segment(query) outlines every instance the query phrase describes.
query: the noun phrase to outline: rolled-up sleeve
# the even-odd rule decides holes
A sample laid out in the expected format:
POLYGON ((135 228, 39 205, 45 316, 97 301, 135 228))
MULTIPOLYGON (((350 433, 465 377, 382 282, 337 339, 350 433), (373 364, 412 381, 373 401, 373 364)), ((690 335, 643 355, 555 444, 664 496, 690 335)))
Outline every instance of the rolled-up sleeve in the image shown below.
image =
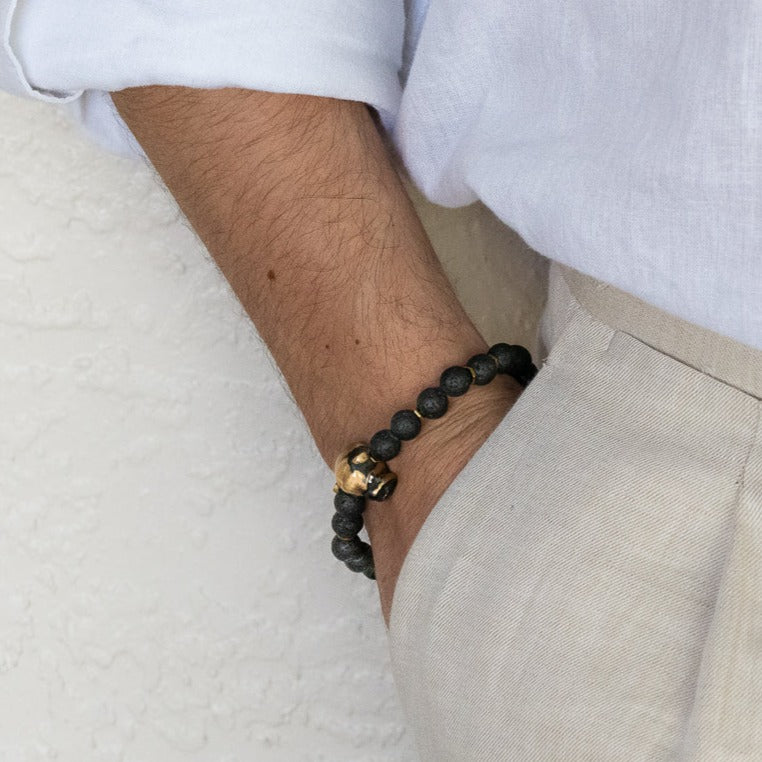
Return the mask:
POLYGON ((59 102, 101 143, 120 153, 133 153, 139 148, 110 102, 109 92, 132 86, 159 84, 205 88, 232 87, 325 96, 366 102, 378 110, 385 121, 397 112, 400 96, 399 74, 404 32, 403 0, 293 0, 284 4, 267 0, 223 0, 214 4, 204 0, 122 0, 118 3, 88 0, 73 3, 60 0, 0 0, 0 22, 3 36, 0 57, 0 87, 12 94, 59 102))

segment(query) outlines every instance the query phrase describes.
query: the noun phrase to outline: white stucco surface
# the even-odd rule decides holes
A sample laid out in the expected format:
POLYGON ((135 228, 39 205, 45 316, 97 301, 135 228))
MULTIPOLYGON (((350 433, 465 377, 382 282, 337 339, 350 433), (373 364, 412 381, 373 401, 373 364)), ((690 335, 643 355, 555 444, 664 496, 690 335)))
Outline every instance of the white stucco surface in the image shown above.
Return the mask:
MULTIPOLYGON (((416 758, 397 702, 375 587, 330 558, 331 475, 321 459, 281 376, 226 282, 151 171, 143 165, 103 153, 49 106, 0 97, 0 762, 219 762, 315 760, 399 762, 416 758)), ((530 344, 542 298, 544 265, 480 208, 454 212, 430 208, 424 213, 458 290, 488 339, 530 344)))

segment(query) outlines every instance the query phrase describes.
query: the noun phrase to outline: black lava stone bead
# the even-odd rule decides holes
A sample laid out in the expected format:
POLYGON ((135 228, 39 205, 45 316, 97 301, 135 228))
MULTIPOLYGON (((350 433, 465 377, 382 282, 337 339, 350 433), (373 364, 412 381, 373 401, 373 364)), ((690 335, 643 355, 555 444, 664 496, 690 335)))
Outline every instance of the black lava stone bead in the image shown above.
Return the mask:
POLYGON ((364 558, 364 547, 368 544, 361 541, 358 537, 354 537, 348 540, 335 536, 332 541, 331 547, 333 554, 338 560, 343 561, 354 560, 364 558))
POLYGON ((413 410, 401 410, 395 413, 391 420, 390 427, 391 433, 401 440, 410 440, 417 436, 421 429, 421 419, 417 416, 413 410))
POLYGON ((470 387, 473 378, 471 373, 468 368, 461 366, 452 366, 443 371, 440 377, 440 388, 450 397, 460 396, 466 393, 470 387))
POLYGON ((424 418, 434 419, 441 417, 447 412, 448 406, 448 399, 446 394, 440 387, 430 387, 422 391, 418 396, 416 408, 424 418))
POLYGON ((369 444, 370 450, 370 456, 377 461, 386 461, 395 457, 399 454, 401 447, 400 439, 396 436, 388 429, 384 429, 375 433, 371 439, 369 444))
POLYGON ((367 560, 363 557, 359 557, 350 559, 345 562, 347 568, 354 572, 363 572, 367 565, 367 560))
POLYGON ((334 506, 337 512, 349 516, 361 515, 366 506, 365 497, 351 495, 341 490, 334 495, 334 506))
POLYGON ((372 580, 376 580, 375 569, 373 562, 372 562, 361 571, 367 577, 372 580))
POLYGON ((534 378, 538 372, 538 368, 532 363, 528 372, 522 376, 519 380, 524 386, 528 385, 534 378))
POLYGON ((351 514, 349 515, 336 512, 332 520, 332 527, 337 536, 345 539, 354 537, 360 532, 363 526, 363 519, 361 514, 351 514))
POLYGON ((476 375, 473 382, 477 385, 485 385, 492 381, 497 374, 498 362, 488 354, 477 354, 468 360, 467 365, 473 369, 476 375))
POLYGON ((345 561, 346 566, 351 570, 357 572, 363 572, 368 568, 373 566, 373 560, 371 548, 367 543, 360 541, 362 547, 358 554, 347 559, 345 561))
POLYGON ((519 345, 510 345, 506 343, 498 343, 489 348, 488 353, 496 358, 499 372, 521 377, 525 376, 531 372, 532 362, 531 355, 527 349, 519 345))

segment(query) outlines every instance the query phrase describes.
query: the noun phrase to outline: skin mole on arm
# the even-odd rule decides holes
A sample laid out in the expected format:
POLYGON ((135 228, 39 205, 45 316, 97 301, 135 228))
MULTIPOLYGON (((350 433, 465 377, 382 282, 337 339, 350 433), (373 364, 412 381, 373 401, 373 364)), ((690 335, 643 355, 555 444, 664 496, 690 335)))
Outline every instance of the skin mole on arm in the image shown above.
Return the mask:
POLYGON ((270 269, 267 273, 267 277, 270 281, 274 281, 276 278, 274 270, 270 269))

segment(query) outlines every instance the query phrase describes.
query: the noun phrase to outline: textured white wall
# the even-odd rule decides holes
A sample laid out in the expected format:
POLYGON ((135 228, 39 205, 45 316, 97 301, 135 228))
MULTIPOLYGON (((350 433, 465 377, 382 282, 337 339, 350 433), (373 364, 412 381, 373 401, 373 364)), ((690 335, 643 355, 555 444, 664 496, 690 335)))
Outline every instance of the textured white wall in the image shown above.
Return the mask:
MULTIPOLYGON (((108 155, 90 144, 51 107, 0 96, 0 762, 175 761, 413 760, 413 743, 397 705, 375 586, 343 568, 330 554, 331 479, 274 364, 226 283, 151 172, 143 165, 108 155)), ((542 299, 544 263, 519 247, 509 232, 477 206, 465 211, 424 210, 433 236, 449 254, 447 269, 488 340, 510 339, 530 344, 542 299)))

